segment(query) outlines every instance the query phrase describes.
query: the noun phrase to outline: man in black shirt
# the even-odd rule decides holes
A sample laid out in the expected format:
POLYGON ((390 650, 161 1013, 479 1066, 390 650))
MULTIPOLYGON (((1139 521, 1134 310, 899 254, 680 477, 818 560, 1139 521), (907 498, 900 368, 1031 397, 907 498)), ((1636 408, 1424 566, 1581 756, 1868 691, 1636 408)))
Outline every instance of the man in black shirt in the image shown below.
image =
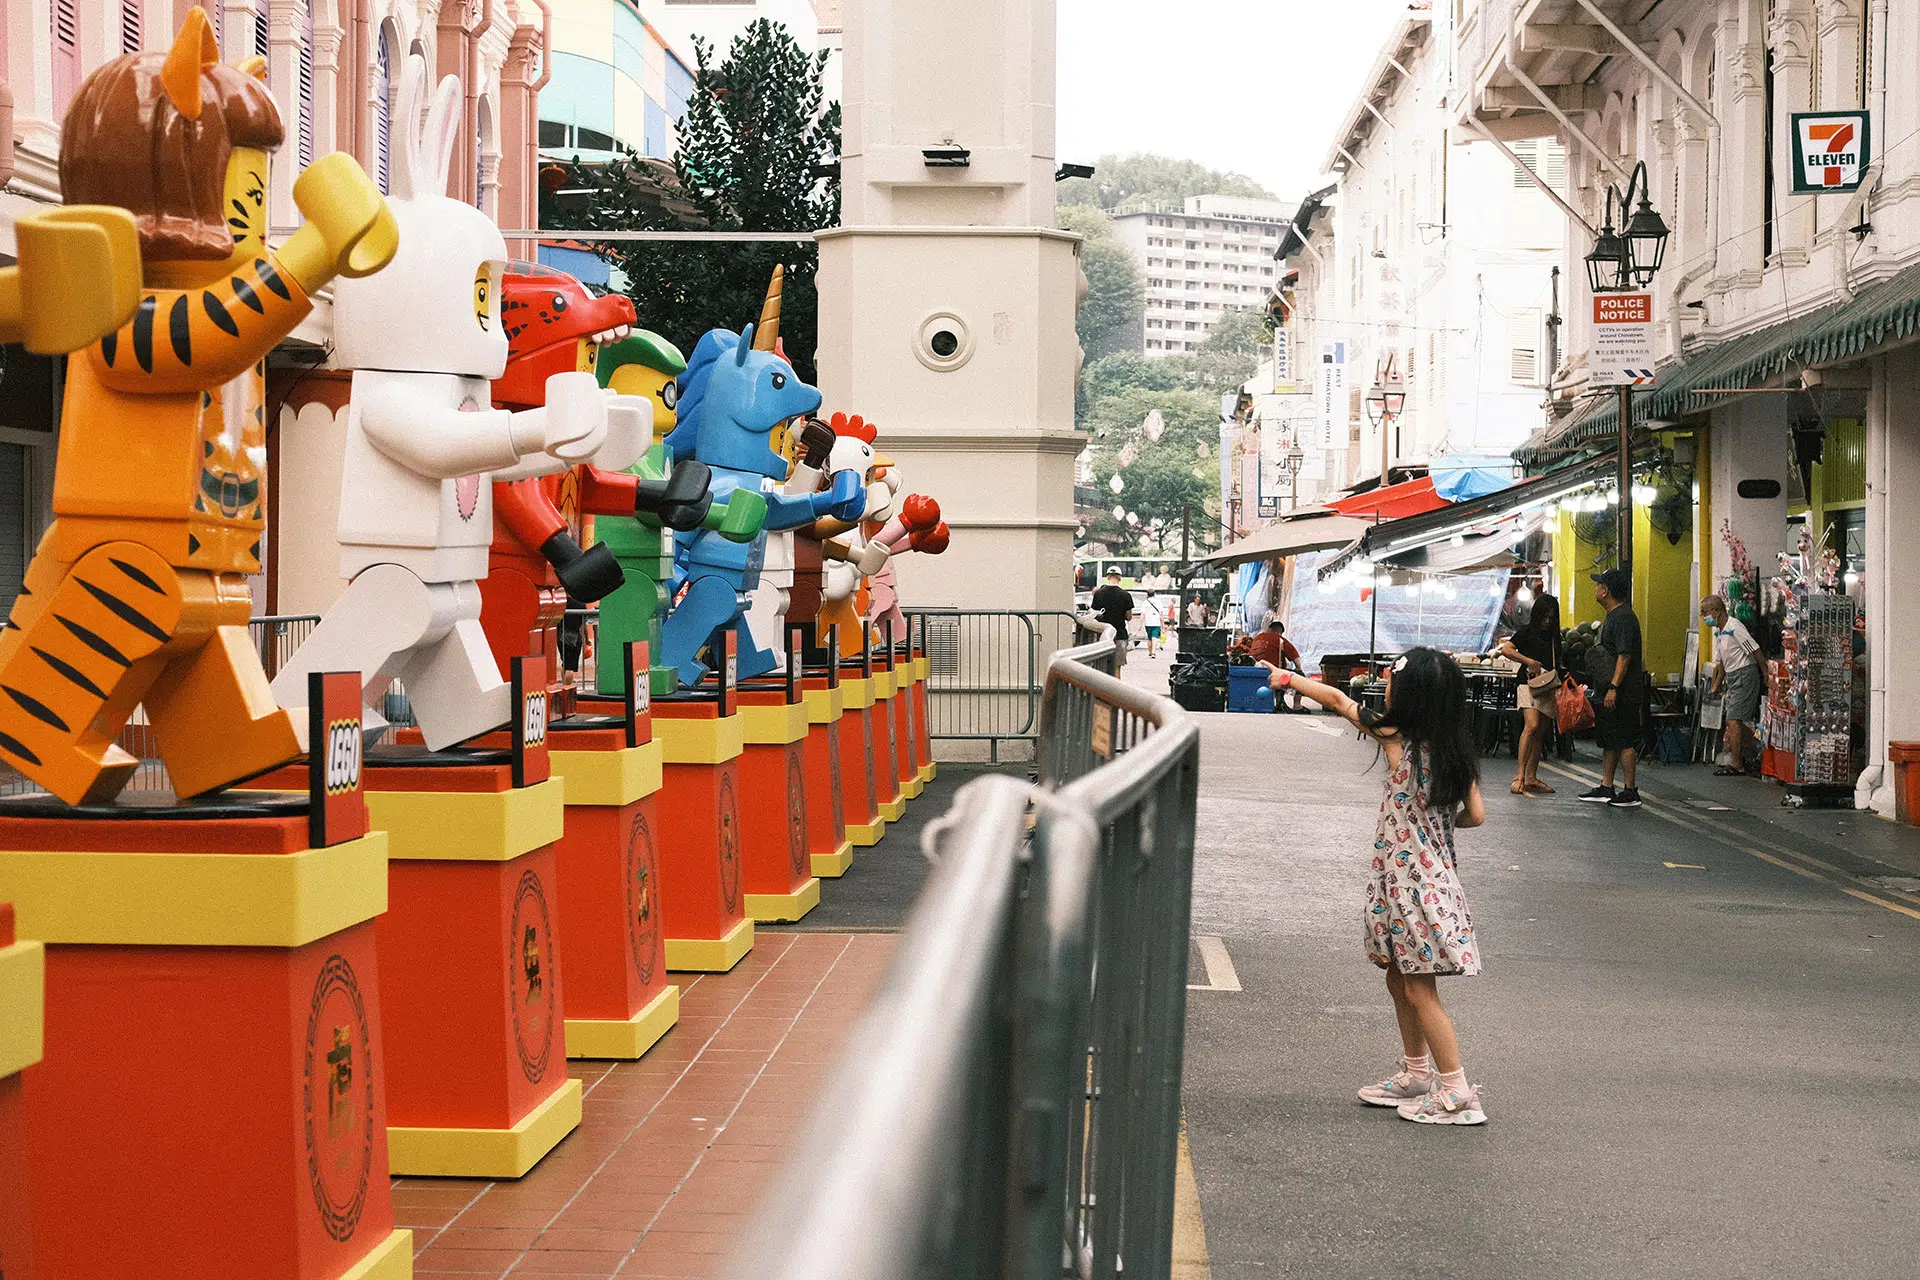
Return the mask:
POLYGON ((1603 751, 1602 784, 1580 795, 1579 800, 1620 808, 1640 807, 1642 802, 1636 787, 1637 753, 1643 731, 1642 634, 1640 624, 1630 605, 1631 589, 1629 574, 1615 567, 1590 576, 1596 584, 1595 598, 1607 612, 1599 629, 1590 672, 1596 697, 1596 738, 1603 751), (1617 766, 1622 771, 1624 787, 1616 793, 1613 785, 1617 766))
POLYGON ((1128 632, 1127 623, 1133 612, 1133 598, 1120 584, 1121 576, 1117 569, 1110 569, 1105 576, 1105 584, 1094 593, 1091 599, 1091 609, 1099 620, 1114 627, 1116 647, 1116 668, 1125 664, 1128 646, 1128 632))

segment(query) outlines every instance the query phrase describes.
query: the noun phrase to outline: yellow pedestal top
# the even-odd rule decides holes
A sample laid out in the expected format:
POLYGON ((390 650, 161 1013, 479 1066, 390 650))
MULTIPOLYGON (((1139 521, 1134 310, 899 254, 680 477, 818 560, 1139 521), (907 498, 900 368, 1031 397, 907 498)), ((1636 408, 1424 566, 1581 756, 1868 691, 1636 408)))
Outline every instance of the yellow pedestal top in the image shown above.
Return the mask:
POLYGON ((806 708, 809 724, 833 724, 842 713, 844 705, 841 689, 836 686, 828 688, 808 689, 803 692, 803 704, 806 708))
POLYGON ((669 937, 665 942, 667 968, 671 971, 728 972, 753 949, 754 937, 754 921, 747 919, 741 921, 719 939, 677 939, 669 937))
POLYGON ((876 668, 873 678, 874 697, 879 700, 891 698, 896 691, 896 673, 882 668, 876 668))
POLYGON ((391 840, 391 858, 402 860, 509 861, 562 838, 566 790, 560 776, 532 786, 496 792, 367 791, 370 826, 387 832, 391 840))
POLYGON ((388 1131, 390 1172, 397 1176, 431 1176, 497 1179, 522 1177, 579 1124, 582 1113, 583 1086, 579 1079, 569 1079, 516 1125, 507 1129, 416 1128, 390 1127, 388 1131))
POLYGON ((664 754, 661 742, 654 740, 635 747, 609 751, 574 751, 554 749, 550 751, 553 774, 564 780, 566 801, 569 806, 620 806, 656 793, 661 785, 664 754))
POLYGON ((853 848, 851 840, 842 842, 832 854, 814 854, 811 858, 811 870, 814 876, 821 878, 837 878, 845 874, 853 863, 853 848))
POLYGON ((664 718, 656 715, 653 722, 654 739, 662 745, 665 764, 716 764, 737 758, 742 753, 745 739, 743 717, 739 715, 698 719, 664 718))
POLYGON ((0 949, 0 1078, 4 1078, 40 1061, 44 1051, 44 947, 39 941, 19 941, 0 949))
POLYGON ((738 712, 742 722, 744 743, 754 745, 785 745, 804 740, 809 722, 807 705, 803 702, 783 705, 743 705, 738 712))
POLYGON ((875 699, 874 681, 863 677, 850 678, 843 676, 839 688, 843 710, 853 710, 870 707, 875 699))
POLYGON ((172 852, 0 851, 0 899, 14 902, 19 932, 45 942, 78 944, 296 947, 382 914, 387 908, 388 833, 377 829, 364 837, 329 847, 286 854, 211 854, 172 852))
POLYGON ((411 1229, 396 1228, 369 1254, 342 1274, 339 1280, 413 1280, 413 1250, 411 1229))
POLYGON ((849 823, 846 828, 849 840, 854 847, 870 847, 877 844, 884 835, 887 823, 883 816, 868 824, 849 823))

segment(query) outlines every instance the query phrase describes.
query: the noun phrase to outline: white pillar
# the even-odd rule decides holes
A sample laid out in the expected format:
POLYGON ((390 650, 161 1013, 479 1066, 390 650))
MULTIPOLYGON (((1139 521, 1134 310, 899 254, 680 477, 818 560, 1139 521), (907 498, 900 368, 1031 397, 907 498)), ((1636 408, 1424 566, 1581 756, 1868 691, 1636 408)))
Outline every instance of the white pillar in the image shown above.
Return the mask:
MULTIPOLYGON (((1870 666, 1868 706, 1868 760, 1859 763, 1870 769, 1886 760, 1887 742, 1920 740, 1920 653, 1910 641, 1920 630, 1920 594, 1910 587, 1913 548, 1920 545, 1920 505, 1901 497, 1913 494, 1920 483, 1920 354, 1909 348, 1877 360, 1867 423, 1867 548, 1866 582, 1867 646, 1870 666)), ((1891 769, 1883 769, 1870 798, 1876 811, 1890 818, 1894 811, 1891 769)))
POLYGON ((906 488, 936 496, 954 536, 941 557, 904 556, 899 569, 903 602, 912 605, 1053 610, 1072 606, 1073 462, 1086 442, 1073 428, 1073 397, 1080 355, 1073 323, 1080 287, 1077 237, 1052 229, 1054 155, 1054 6, 1051 0, 993 0, 945 6, 898 0, 849 0, 845 9, 843 227, 820 235, 820 381, 827 409, 859 413, 880 425, 880 448, 899 463, 906 488), (967 167, 928 167, 924 149, 946 144, 968 149, 967 167))

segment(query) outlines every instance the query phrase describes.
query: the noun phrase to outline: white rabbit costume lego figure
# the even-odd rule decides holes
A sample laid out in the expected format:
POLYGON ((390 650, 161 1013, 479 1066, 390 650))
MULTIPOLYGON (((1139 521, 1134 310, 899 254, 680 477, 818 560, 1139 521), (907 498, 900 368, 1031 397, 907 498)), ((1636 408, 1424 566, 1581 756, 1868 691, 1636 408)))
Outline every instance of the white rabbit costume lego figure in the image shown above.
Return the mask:
MULTIPOLYGON (((508 253, 497 227, 479 210, 444 195, 455 142, 461 87, 452 75, 440 81, 423 126, 419 106, 426 87, 426 61, 416 53, 406 62, 396 113, 390 204, 400 227, 399 250, 384 271, 334 286, 335 360, 353 371, 338 522, 342 574, 350 584, 273 684, 275 697, 290 710, 304 704, 309 672, 359 669, 368 710, 394 679, 403 680, 428 749, 440 750, 509 722, 511 697, 481 629, 479 580, 487 575, 492 482, 549 473, 589 460, 624 467, 651 441, 651 412, 630 410, 601 390, 592 372, 555 373, 548 381, 545 407, 516 413, 491 408, 490 381, 501 374, 509 354, 497 296, 508 253), (626 446, 607 449, 610 407, 626 446)), ((385 722, 369 713, 369 728, 385 722)))

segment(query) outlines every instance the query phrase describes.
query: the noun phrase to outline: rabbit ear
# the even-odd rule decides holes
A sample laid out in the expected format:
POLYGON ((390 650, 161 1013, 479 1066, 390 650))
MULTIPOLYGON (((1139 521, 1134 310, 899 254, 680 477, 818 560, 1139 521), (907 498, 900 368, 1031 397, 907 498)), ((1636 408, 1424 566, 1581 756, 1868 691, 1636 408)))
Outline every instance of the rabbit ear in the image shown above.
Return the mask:
POLYGON ((408 56, 402 72, 391 129, 390 163, 391 167, 390 181, 391 193, 395 198, 410 199, 419 194, 424 184, 420 160, 421 112, 427 74, 425 56, 415 53, 408 56))
POLYGON ((430 178, 434 185, 434 194, 446 195, 460 117, 461 83, 457 76, 449 75, 441 79, 436 89, 423 133, 421 146, 422 178, 430 178))

